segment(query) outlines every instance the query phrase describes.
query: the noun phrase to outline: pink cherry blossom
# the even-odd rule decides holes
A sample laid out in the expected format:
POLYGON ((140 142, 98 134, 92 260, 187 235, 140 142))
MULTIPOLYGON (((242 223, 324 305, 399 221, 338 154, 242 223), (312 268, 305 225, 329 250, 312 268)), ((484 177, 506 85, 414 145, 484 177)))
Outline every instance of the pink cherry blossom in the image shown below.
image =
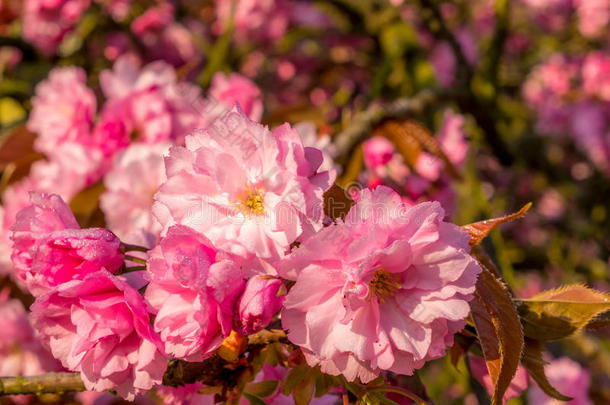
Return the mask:
POLYGON ((204 128, 208 122, 207 111, 201 109, 205 104, 202 98, 198 87, 188 83, 179 83, 176 77, 176 72, 172 66, 162 61, 157 61, 140 68, 139 61, 128 55, 124 55, 115 62, 112 70, 105 70, 100 73, 100 84, 105 96, 109 99, 103 110, 111 109, 122 117, 128 132, 132 132, 136 140, 147 143, 157 143, 172 140, 178 143, 182 143, 186 135, 195 128, 204 128))
POLYGON ((165 229, 175 223, 184 224, 205 235, 217 248, 245 258, 255 255, 263 259, 275 259, 283 256, 293 242, 308 235, 321 228, 323 219, 323 194, 334 181, 334 172, 317 172, 322 160, 322 153, 317 149, 304 147, 298 133, 287 124, 277 127, 273 131, 247 118, 240 110, 224 113, 205 130, 187 137, 185 147, 173 147, 166 161, 167 180, 155 196, 154 213, 165 229))
POLYGON ((38 375, 50 371, 59 371, 61 367, 58 363, 36 338, 27 316, 27 312, 20 301, 16 299, 9 299, 9 290, 5 289, 0 292, 0 318, 3 322, 0 331, 0 376, 11 376, 15 375, 26 376, 38 375))
POLYGON ((177 225, 169 229, 166 237, 162 239, 159 245, 149 252, 149 258, 147 262, 149 284, 146 291, 146 299, 156 311, 154 326, 165 345, 166 352, 174 357, 194 361, 200 361, 212 355, 231 331, 235 303, 244 286, 244 275, 239 267, 214 249, 206 238, 187 227, 177 225))
POLYGON ((174 387, 166 386, 160 386, 155 392, 162 398, 164 405, 214 405, 214 394, 201 394, 197 392, 206 387, 200 383, 194 383, 192 384, 186 384, 183 386, 174 387))
POLYGON ((578 22, 578 28, 583 36, 594 38, 600 36, 607 35, 607 28, 610 21, 610 3, 606 0, 574 0, 579 21, 578 22))
POLYGON ((132 0, 94 0, 103 6, 105 11, 114 19, 118 21, 122 21, 128 16, 132 0))
POLYGON ((123 255, 120 248, 120 241, 110 232, 101 228, 81 229, 69 208, 58 195, 39 194, 32 191, 31 196, 32 204, 19 212, 16 217, 16 221, 12 228, 11 238, 14 243, 11 257, 18 276, 25 284, 33 295, 41 295, 54 286, 64 283, 74 278, 81 278, 104 267, 110 271, 116 271, 123 263, 123 255))
POLYGON ((147 55, 152 59, 161 59, 175 66, 180 66, 196 57, 197 50, 195 48, 192 38, 192 33, 182 25, 174 21, 174 8, 170 2, 159 2, 159 4, 149 8, 142 14, 133 20, 131 24, 131 29, 138 39, 146 48, 147 55))
POLYGON ((364 162, 368 169, 373 169, 388 164, 395 154, 395 149, 392 143, 387 138, 379 136, 374 136, 363 143, 364 162))
POLYGON ((84 137, 89 137, 96 110, 96 100, 94 92, 86 86, 86 75, 83 69, 76 67, 58 67, 50 71, 48 78, 36 86, 36 94, 32 101, 32 109, 27 125, 28 129, 38 135, 35 142, 35 147, 37 151, 50 155, 56 155, 56 147, 65 141, 78 141, 84 137))
POLYGON ((151 210, 154 194, 166 179, 163 157, 169 148, 169 144, 163 143, 154 145, 142 144, 133 144, 117 156, 112 169, 104 178, 105 191, 100 197, 100 206, 105 215, 107 227, 125 242, 153 247, 162 227, 153 216, 151 210))
POLYGON ((335 164, 334 159, 337 154, 336 148, 332 142, 331 137, 327 134, 319 134, 315 124, 310 121, 304 121, 296 124, 294 127, 302 138, 304 147, 310 147, 318 149, 322 152, 323 157, 323 161, 318 170, 321 171, 330 171, 334 170, 339 175, 342 169, 339 165, 335 164))
MULTIPOLYGON (((17 213, 30 205, 30 191, 44 192, 48 193, 52 192, 58 194, 65 200, 69 200, 87 184, 80 173, 75 172, 75 166, 64 166, 54 161, 39 160, 32 165, 28 176, 6 188, 2 195, 2 200, 4 204, 1 208, 2 217, 0 221, 1 225, 0 242, 0 274, 11 274, 14 270, 10 256, 12 252, 12 242, 10 238, 10 229, 15 222, 17 213)), ((21 287, 26 288, 18 277, 14 279, 21 287)))
POLYGON ((209 93, 214 99, 227 106, 231 110, 237 102, 242 110, 251 120, 259 122, 262 117, 263 112, 262 95, 260 90, 255 83, 240 74, 234 73, 227 75, 221 72, 217 72, 213 77, 209 93))
MULTIPOLYGON (((583 63, 582 70, 583 82, 584 90, 588 93, 599 98, 604 101, 610 101, 610 57, 608 54, 601 52, 593 52, 587 55, 583 63)), ((609 4, 609 13, 610 11, 610 2, 609 4)))
POLYGON ((280 279, 263 276, 256 276, 249 279, 247 283, 244 291, 237 304, 237 308, 236 331, 242 334, 247 335, 260 331, 270 323, 273 317, 281 308, 286 296, 280 292, 283 284, 280 279))
POLYGON ((228 0, 215 0, 217 20, 213 28, 214 32, 219 35, 225 30, 229 20, 229 18, 233 18, 235 27, 235 38, 239 41, 246 41, 254 39, 263 40, 276 40, 283 35, 288 27, 290 16, 290 11, 291 3, 284 0, 245 0, 237 2, 233 15, 231 9, 232 1, 228 0))
POLYGON ((477 276, 481 269, 476 261, 469 255, 468 234, 457 226, 443 221, 444 213, 437 201, 410 206, 401 202, 400 196, 389 188, 381 186, 374 190, 363 190, 357 203, 353 206, 344 221, 326 228, 304 242, 280 267, 280 275, 297 281, 288 294, 281 317, 283 328, 288 331, 288 338, 301 348, 309 365, 320 365, 323 372, 335 375, 342 374, 349 380, 371 381, 383 370, 408 375, 428 361, 442 356, 447 346, 453 342, 453 335, 464 326, 477 276))
POLYGON ((48 55, 53 54, 65 35, 72 31, 78 22, 81 16, 89 6, 91 0, 24 0, 23 11, 23 35, 24 39, 32 43, 44 53, 48 55))
POLYGON ((588 393, 590 385, 590 376, 588 371, 576 362, 566 357, 563 357, 552 361, 544 367, 546 376, 551 384, 562 394, 574 398, 570 401, 566 402, 557 400, 547 396, 537 385, 533 384, 529 391, 529 402, 533 404, 546 405, 557 405, 561 404, 578 405, 593 405, 588 393))
POLYGON ((168 362, 159 349, 160 341, 152 329, 146 304, 137 290, 146 285, 139 272, 129 273, 124 276, 115 276, 103 269, 88 275, 83 280, 73 280, 58 286, 47 294, 38 298, 32 306, 32 318, 34 327, 38 330, 44 343, 50 348, 54 356, 62 362, 63 366, 73 371, 79 371, 86 388, 95 391, 114 389, 123 399, 132 400, 137 393, 149 390, 155 385, 160 384, 168 362))
MULTIPOLYGON (((484 358, 480 356, 471 355, 467 357, 472 376, 486 389, 490 396, 493 395, 494 387, 485 362, 484 358)), ((503 403, 514 397, 519 397, 528 386, 528 374, 523 366, 519 365, 515 374, 503 397, 503 403)))

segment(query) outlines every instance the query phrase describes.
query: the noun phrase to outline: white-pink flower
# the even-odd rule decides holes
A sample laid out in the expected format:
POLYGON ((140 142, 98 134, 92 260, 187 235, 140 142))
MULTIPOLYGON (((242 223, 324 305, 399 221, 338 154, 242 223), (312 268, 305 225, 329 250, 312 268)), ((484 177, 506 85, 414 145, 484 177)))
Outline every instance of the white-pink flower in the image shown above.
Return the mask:
POLYGON ((235 27, 235 38, 239 41, 250 41, 254 39, 263 40, 277 40, 285 33, 290 21, 290 15, 292 4, 284 0, 245 0, 235 3, 235 10, 232 11, 232 1, 228 0, 215 0, 217 20, 212 27, 216 34, 222 34, 226 28, 231 18, 233 19, 235 27))
POLYGON ((36 338, 27 316, 27 312, 20 301, 16 299, 9 299, 9 289, 0 290, 0 318, 3 322, 0 331, 0 376, 28 376, 39 375, 45 372, 60 370, 61 366, 41 344, 36 338))
POLYGON ((154 213, 165 228, 177 223, 189 226, 209 238, 216 247, 242 257, 257 256, 264 259, 274 259, 284 256, 291 244, 321 228, 323 219, 323 194, 334 181, 334 172, 317 172, 323 158, 319 149, 304 147, 298 133, 286 123, 272 130, 248 119, 239 109, 222 114, 206 130, 186 137, 186 147, 173 147, 166 161, 167 180, 155 196, 154 213))
POLYGON ((166 143, 152 144, 134 144, 116 156, 113 167, 104 177, 105 191, 100 198, 100 206, 105 215, 107 227, 112 231, 124 242, 149 246, 153 247, 162 228, 152 214, 151 209, 153 202, 153 196, 157 191, 159 187, 166 179, 163 157, 168 150, 170 145, 166 143))
POLYGON ((310 121, 303 121, 294 125, 294 129, 298 132, 302 139, 304 147, 311 147, 319 149, 322 153, 323 157, 323 161, 318 170, 321 171, 327 171, 335 170, 338 175, 342 169, 341 166, 334 163, 334 159, 337 154, 335 146, 332 142, 330 135, 326 134, 319 134, 314 122, 310 121))
POLYGON ((232 109, 237 102, 243 111, 251 120, 259 122, 262 117, 263 112, 262 95, 260 90, 256 84, 249 79, 237 73, 227 75, 222 72, 218 72, 213 76, 211 85, 208 93, 216 100, 226 105, 228 109, 232 109))
POLYGON ((117 59, 112 70, 105 70, 100 73, 100 83, 103 93, 108 99, 103 112, 107 109, 111 109, 120 114, 129 132, 133 133, 133 138, 139 141, 147 143, 156 143, 171 140, 182 143, 186 135, 195 128, 202 128, 206 126, 210 112, 205 109, 207 105, 201 97, 199 87, 185 82, 178 82, 175 70, 172 66, 162 61, 157 61, 140 68, 140 63, 128 54, 117 59))
POLYGON ((103 269, 80 280, 73 280, 58 286, 47 294, 38 298, 31 308, 33 324, 45 344, 51 349, 53 356, 61 361, 64 367, 80 373, 87 390, 101 391, 113 389, 126 400, 133 400, 138 393, 150 390, 155 385, 160 384, 167 365, 167 360, 159 348, 161 344, 151 325, 146 303, 137 290, 145 285, 141 272, 128 273, 124 276, 115 276, 103 269))
POLYGON ((47 55, 53 54, 65 35, 72 31, 77 24, 81 16, 90 5, 90 0, 24 0, 22 20, 23 22, 23 35, 24 39, 32 43, 41 51, 47 55))
POLYGON ((363 190, 358 201, 351 209, 344 222, 325 228, 304 242, 280 267, 280 275, 296 281, 286 299, 282 313, 282 324, 292 342, 301 347, 309 365, 320 365, 323 372, 335 375, 342 374, 349 380, 372 381, 383 369, 409 376, 428 361, 442 356, 453 340, 453 335, 464 326, 480 266, 469 254, 469 235, 457 226, 443 221, 444 213, 437 201, 410 206, 404 204, 398 194, 386 187, 381 186, 373 191, 363 190))
POLYGON ((34 145, 37 151, 44 153, 50 156, 56 155, 56 148, 64 142, 77 142, 84 138, 89 137, 96 110, 96 100, 94 92, 86 86, 86 74, 83 69, 76 67, 58 67, 50 71, 48 78, 37 85, 35 96, 32 100, 32 109, 27 124, 27 128, 38 135, 34 145))
POLYGON ((244 288, 244 275, 240 267, 215 250, 206 238, 187 227, 177 225, 170 228, 166 237, 161 240, 160 244, 150 251, 147 263, 147 276, 150 280, 146 293, 146 299, 156 311, 154 328, 159 333, 169 355, 190 361, 200 361, 212 355, 231 331, 237 298, 244 288))

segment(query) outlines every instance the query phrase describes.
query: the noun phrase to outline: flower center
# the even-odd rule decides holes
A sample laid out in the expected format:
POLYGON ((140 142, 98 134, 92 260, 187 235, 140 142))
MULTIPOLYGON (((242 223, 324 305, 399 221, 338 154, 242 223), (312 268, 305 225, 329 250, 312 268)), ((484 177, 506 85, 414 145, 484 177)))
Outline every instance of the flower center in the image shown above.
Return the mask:
POLYGON ((369 290, 368 299, 372 299, 375 295, 381 302, 385 302, 385 298, 394 296, 397 290, 401 289, 401 284, 398 279, 398 277, 382 268, 380 268, 375 272, 373 277, 369 283, 369 290))
POLYGON ((264 215, 265 212, 264 207, 264 202, 263 193, 262 189, 258 188, 251 188, 247 185, 243 192, 240 193, 239 199, 237 202, 238 209, 248 217, 253 215, 258 216, 264 215))

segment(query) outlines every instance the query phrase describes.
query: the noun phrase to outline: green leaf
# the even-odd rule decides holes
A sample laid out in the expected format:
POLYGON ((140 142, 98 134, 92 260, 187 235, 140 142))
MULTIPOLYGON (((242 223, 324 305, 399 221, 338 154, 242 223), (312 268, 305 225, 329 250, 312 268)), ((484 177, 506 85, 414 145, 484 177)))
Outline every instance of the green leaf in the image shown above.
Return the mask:
POLYGON ((280 382, 276 380, 267 380, 260 382, 247 384, 244 390, 244 392, 263 398, 273 395, 276 391, 280 382))
POLYGON ((314 373, 307 373, 304 379, 301 380, 295 387, 292 394, 296 405, 308 405, 313 397, 315 389, 315 380, 314 373))
POLYGON ((320 373, 315 380, 315 397, 319 398, 326 394, 333 388, 340 386, 340 382, 338 377, 332 376, 324 373, 320 373))
POLYGON ((554 398, 564 401, 569 401, 573 398, 564 395, 559 392, 551 385, 546 376, 544 370, 544 365, 548 363, 542 359, 542 344, 538 341, 532 339, 526 338, 523 353, 521 359, 521 364, 525 367, 529 374, 543 391, 548 395, 554 398))
POLYGON ((282 394, 287 396, 291 394, 296 386, 302 381, 311 370, 311 368, 305 365, 300 365, 293 368, 289 371, 284 380, 282 388, 282 394))
POLYGON ((492 398, 492 405, 498 405, 502 404, 502 398, 514 376, 518 367, 524 342, 522 329, 516 309, 513 303, 512 298, 505 285, 484 267, 477 281, 474 299, 470 303, 472 317, 490 376, 494 387, 492 398))
POLYGON ((382 29, 380 37, 380 41, 384 52, 389 56, 398 57, 402 55, 408 46, 417 44, 417 35, 411 26, 406 24, 402 21, 394 23, 382 29))
POLYGON ((267 405, 265 401, 260 398, 259 398, 254 395, 245 392, 244 391, 243 396, 249 401, 250 405, 267 405))
POLYGON ((545 291, 529 299, 521 299, 517 300, 519 311, 522 321, 525 335, 531 338, 543 341, 562 339, 585 327, 591 322, 595 320, 602 324, 606 322, 597 318, 610 310, 610 295, 605 293, 594 290, 582 285, 570 285, 561 288, 545 291))

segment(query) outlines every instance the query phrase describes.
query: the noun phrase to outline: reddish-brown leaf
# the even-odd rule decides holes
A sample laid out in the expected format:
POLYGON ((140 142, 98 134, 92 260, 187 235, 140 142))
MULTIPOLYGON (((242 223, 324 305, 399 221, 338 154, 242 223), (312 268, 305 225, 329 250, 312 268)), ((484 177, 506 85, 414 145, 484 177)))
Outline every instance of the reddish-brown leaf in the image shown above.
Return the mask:
POLYGON ((423 148, 421 144, 411 131, 407 130, 405 126, 395 121, 386 121, 379 126, 374 133, 374 135, 384 136, 395 146, 397 150, 402 156, 405 162, 412 167, 416 164, 418 156, 422 152, 423 148))
POLYGON ((598 316, 610 312, 610 295, 594 290, 582 285, 570 285, 556 289, 544 291, 528 299, 522 299, 518 300, 520 314, 526 336, 543 341, 562 339, 570 335, 577 330, 585 327, 593 320, 598 320, 597 327, 609 323, 598 316))
POLYGON ((506 222, 521 218, 526 214, 533 203, 526 203, 518 212, 508 215, 502 217, 485 220, 461 226, 469 232, 471 238, 470 241, 470 245, 475 245, 479 243, 497 226, 506 222))
POLYGON ((33 142, 36 135, 28 131, 23 125, 14 129, 4 138, 0 147, 0 171, 2 171, 2 178, 0 182, 0 191, 3 191, 6 186, 24 177, 28 174, 31 165, 37 160, 41 159, 43 155, 33 150, 33 142))
POLYGON ((523 353, 522 352, 521 364, 525 367, 529 374, 543 391, 548 395, 554 398, 564 401, 568 401, 572 399, 560 393, 551 385, 546 376, 544 370, 544 365, 547 364, 542 358, 542 345, 539 341, 527 338, 525 338, 525 343, 523 353))
POLYGON ((492 404, 497 405, 501 404, 503 396, 517 370, 523 346, 523 335, 518 315, 510 294, 505 285, 483 266, 483 270, 478 279, 474 298, 470 303, 472 317, 490 376, 494 386, 494 392, 492 398, 492 404))
POLYGON ((333 219, 339 218, 344 219, 354 202, 348 194, 346 190, 335 184, 324 194, 324 211, 327 216, 333 219))
POLYGON ((105 190, 104 185, 101 181, 79 192, 70 202, 70 207, 76 218, 80 226, 84 228, 89 227, 105 227, 104 215, 99 206, 99 197, 105 190))

